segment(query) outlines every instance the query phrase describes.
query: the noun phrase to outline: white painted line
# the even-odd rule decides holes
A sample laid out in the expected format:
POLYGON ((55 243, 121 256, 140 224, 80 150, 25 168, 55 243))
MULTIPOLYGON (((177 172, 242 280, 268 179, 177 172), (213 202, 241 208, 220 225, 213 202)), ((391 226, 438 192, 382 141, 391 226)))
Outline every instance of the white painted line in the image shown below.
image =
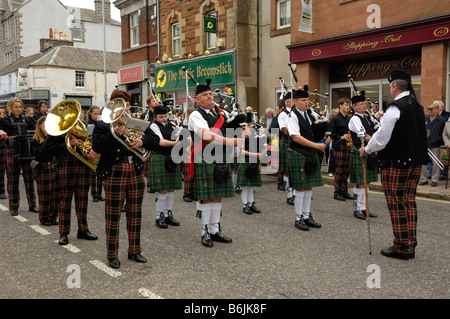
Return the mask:
POLYGON ((142 296, 147 298, 150 299, 165 299, 160 296, 145 288, 140 288, 138 291, 142 296))
POLYGON ((31 225, 30 227, 36 231, 37 232, 43 235, 50 235, 51 233, 41 227, 37 225, 31 225))
POLYGON ((122 273, 118 271, 111 268, 98 260, 93 260, 89 262, 99 269, 112 277, 117 277, 122 275, 122 273))
POLYGON ((13 217, 15 218, 21 222, 25 222, 29 221, 24 217, 19 215, 13 217))
MULTIPOLYGON (((69 243, 70 244, 64 245, 60 245, 64 248, 74 253, 77 253, 81 251, 80 249, 73 245, 69 243)), ((58 243, 58 240, 57 240, 54 242, 58 243)))
POLYGON ((6 211, 10 210, 6 207, 0 204, 0 209, 6 211))

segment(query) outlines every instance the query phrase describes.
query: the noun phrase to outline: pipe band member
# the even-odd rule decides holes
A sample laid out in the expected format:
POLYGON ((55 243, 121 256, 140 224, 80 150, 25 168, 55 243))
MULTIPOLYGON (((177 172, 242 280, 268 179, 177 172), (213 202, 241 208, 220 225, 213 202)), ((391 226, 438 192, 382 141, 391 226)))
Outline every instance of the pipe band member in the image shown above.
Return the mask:
POLYGON ((286 196, 287 197, 286 202, 289 204, 293 205, 293 195, 292 186, 289 181, 288 153, 289 135, 287 123, 288 116, 290 113, 293 106, 293 101, 292 92, 287 92, 284 97, 285 105, 284 110, 279 113, 278 118, 278 123, 280 131, 279 138, 279 172, 284 174, 283 178, 285 186, 286 196))
MULTIPOLYGON (((115 269, 120 268, 120 262, 118 258, 119 248, 119 235, 121 211, 125 201, 126 220, 128 239, 128 258, 140 263, 146 263, 147 259, 141 255, 142 250, 140 238, 141 234, 142 210, 142 204, 145 185, 142 171, 144 166, 143 161, 132 151, 114 137, 111 131, 111 125, 99 120, 93 132, 93 150, 101 155, 97 168, 97 173, 105 182, 105 208, 106 256, 110 267, 115 269)), ((143 139, 137 137, 130 146, 134 148, 143 146, 148 149, 152 149, 154 141, 149 128, 147 128, 143 139)), ((123 98, 126 103, 126 112, 129 113, 131 93, 116 88, 112 93, 110 99, 123 98)), ((125 133, 125 126, 117 125, 114 132, 119 137, 125 133)))
POLYGON ((287 121, 289 134, 289 145, 288 162, 290 183, 294 190, 294 204, 296 215, 295 227, 306 232, 310 227, 317 228, 321 228, 321 224, 314 221, 311 211, 312 187, 322 186, 324 183, 321 174, 319 157, 317 151, 324 152, 326 145, 323 143, 314 143, 314 134, 312 128, 314 119, 307 111, 309 100, 308 86, 306 84, 302 90, 293 91, 294 105, 287 121))
POLYGON ((261 213, 261 210, 256 207, 254 199, 255 191, 255 187, 261 187, 262 184, 261 179, 261 173, 260 169, 261 163, 259 159, 263 154, 258 152, 258 142, 255 136, 255 129, 252 129, 252 113, 248 112, 246 124, 244 128, 244 137, 245 139, 243 151, 245 162, 238 164, 237 184, 242 189, 240 194, 243 205, 243 212, 247 214, 261 213), (250 146, 250 142, 257 144, 250 146))
MULTIPOLYGON (((367 199, 365 193, 365 184, 362 159, 359 153, 360 148, 367 145, 374 133, 374 125, 369 119, 366 114, 366 107, 365 96, 361 94, 361 95, 351 97, 354 113, 350 119, 348 127, 351 133, 353 146, 351 151, 350 162, 350 182, 355 184, 353 192, 356 196, 354 203, 354 216, 359 219, 366 220, 366 203, 367 199), (362 129, 365 135, 364 138, 364 145, 361 145, 361 141, 358 135, 362 129)), ((366 167, 367 191, 369 191, 369 186, 370 182, 378 182, 378 168, 376 155, 371 156, 366 158, 366 167)), ((374 214, 369 212, 369 217, 378 217, 374 214)))
POLYGON ((350 118, 349 114, 351 114, 350 107, 350 100, 347 98, 338 99, 339 111, 330 121, 331 129, 331 134, 335 163, 334 188, 334 199, 344 201, 347 199, 353 199, 353 196, 348 193, 348 184, 347 182, 349 174, 349 167, 351 147, 349 143, 351 140, 351 135, 348 129, 348 125, 350 118))
POLYGON ((7 184, 7 188, 9 200, 9 208, 12 216, 17 216, 20 202, 19 181, 20 172, 22 171, 26 194, 30 212, 38 213, 38 209, 36 206, 36 197, 32 172, 30 165, 32 159, 28 158, 22 158, 19 156, 15 156, 15 147, 20 149, 19 153, 23 150, 20 143, 27 135, 29 131, 35 131, 35 122, 29 117, 23 115, 24 104, 20 98, 11 98, 7 104, 7 111, 9 114, 0 119, 0 138, 6 140, 7 184), (19 142, 16 145, 15 141, 19 142))
POLYGON ((191 136, 194 144, 194 149, 191 153, 191 160, 189 170, 190 176, 195 178, 195 195, 198 199, 197 206, 197 217, 201 219, 202 237, 202 244, 207 247, 213 247, 213 241, 217 241, 227 243, 231 243, 232 239, 223 234, 220 227, 220 220, 222 209, 222 198, 234 197, 234 191, 229 167, 224 161, 220 162, 212 163, 205 161, 204 147, 209 143, 213 143, 217 145, 222 145, 223 149, 216 147, 216 151, 222 151, 222 158, 225 159, 226 150, 226 146, 233 147, 242 146, 243 142, 243 138, 229 138, 225 137, 225 131, 227 124, 219 109, 215 106, 213 94, 210 85, 209 78, 206 84, 197 85, 196 90, 198 108, 190 114, 188 127, 191 132, 191 136), (218 134, 219 130, 223 134, 218 134))
POLYGON ((405 70, 393 70, 388 77, 391 95, 394 100, 387 106, 381 119, 381 126, 374 134, 366 147, 360 147, 360 156, 366 156, 377 151, 381 170, 381 179, 392 223, 394 238, 392 246, 381 250, 381 254, 389 258, 409 259, 415 257, 415 248, 417 244, 417 237, 416 233, 417 219, 416 191, 420 176, 421 166, 428 163, 427 139, 423 106, 419 104, 416 99, 409 72, 405 70))
POLYGON ((36 178, 39 201, 39 221, 43 226, 57 225, 58 211, 58 207, 60 199, 60 184, 57 178, 55 167, 52 163, 52 155, 47 152, 43 152, 43 148, 47 134, 45 128, 45 124, 46 116, 42 116, 37 120, 36 131, 33 137, 31 144, 32 151, 35 156, 35 160, 31 163, 36 165, 33 169, 33 174, 36 178))
POLYGON ((157 192, 156 197, 156 226, 160 228, 166 228, 170 225, 175 226, 180 226, 179 222, 173 218, 172 210, 174 197, 174 190, 182 188, 181 177, 181 169, 179 164, 174 163, 171 157, 173 146, 179 143, 179 139, 172 141, 171 137, 172 133, 171 129, 167 126, 168 116, 168 109, 164 106, 156 106, 154 109, 154 120, 150 128, 159 138, 159 143, 154 151, 150 160, 150 169, 149 173, 150 181, 150 191, 157 192))

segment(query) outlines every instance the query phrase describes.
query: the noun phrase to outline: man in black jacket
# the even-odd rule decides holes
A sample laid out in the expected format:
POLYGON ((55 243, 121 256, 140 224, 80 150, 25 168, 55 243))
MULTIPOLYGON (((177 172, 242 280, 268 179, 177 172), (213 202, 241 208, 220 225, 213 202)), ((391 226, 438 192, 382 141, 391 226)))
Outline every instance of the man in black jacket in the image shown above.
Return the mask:
MULTIPOLYGON (((439 159, 440 153, 440 146, 444 144, 442 135, 445 124, 445 119, 439 115, 439 105, 434 103, 428 106, 429 114, 425 116, 426 126, 427 131, 429 131, 429 135, 427 140, 428 144, 428 147, 435 156, 439 159)), ((431 160, 432 169, 431 180, 432 181, 431 186, 436 188, 439 177, 439 167, 431 160)), ((419 185, 424 185, 428 184, 428 165, 423 165, 422 167, 420 180, 419 185)))
POLYGON ((350 101, 346 98, 342 98, 338 100, 339 109, 339 113, 332 118, 330 122, 332 128, 331 131, 331 135, 335 161, 334 192, 334 199, 344 201, 347 199, 354 199, 348 192, 347 180, 349 175, 349 165, 350 163, 351 147, 346 143, 352 140, 348 125, 350 118, 349 114, 350 112, 350 101))

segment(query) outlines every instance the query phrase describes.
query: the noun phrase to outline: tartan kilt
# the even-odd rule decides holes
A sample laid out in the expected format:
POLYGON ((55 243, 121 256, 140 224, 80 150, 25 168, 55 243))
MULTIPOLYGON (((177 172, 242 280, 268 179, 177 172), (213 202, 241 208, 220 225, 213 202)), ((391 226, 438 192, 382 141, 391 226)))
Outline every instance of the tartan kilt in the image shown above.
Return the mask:
POLYGON ((214 165, 203 162, 201 163, 195 163, 195 197, 199 200, 210 200, 218 198, 227 198, 234 197, 234 189, 232 181, 232 174, 228 165, 229 176, 228 180, 222 184, 217 184, 214 180, 214 165))
POLYGON ((289 179, 290 186, 294 189, 303 189, 312 187, 323 186, 324 182, 321 175, 321 168, 318 155, 315 149, 308 152, 314 152, 314 157, 317 163, 315 171, 310 174, 305 174, 304 168, 306 163, 307 157, 303 155, 296 151, 293 150, 288 152, 289 179))
MULTIPOLYGON (((363 167, 362 159, 360 155, 359 150, 353 148, 350 158, 350 182, 357 184, 365 184, 364 178, 363 167)), ((377 167, 370 169, 366 166, 367 183, 374 182, 378 182, 378 169, 377 167)))
POLYGON ((279 166, 278 171, 283 172, 288 171, 288 142, 287 138, 286 140, 280 138, 279 141, 279 166))
POLYGON ((246 163, 242 163, 238 164, 238 173, 237 186, 245 187, 248 186, 253 186, 258 187, 262 186, 261 177, 261 173, 260 169, 261 165, 259 161, 258 166, 256 177, 255 175, 255 177, 251 179, 246 176, 245 172, 248 165, 248 159, 246 159, 246 163))
POLYGON ((166 157, 162 155, 156 153, 152 153, 152 157, 150 159, 149 171, 150 185, 150 190, 155 191, 173 189, 182 189, 181 174, 181 168, 179 164, 177 166, 174 172, 168 172, 165 167, 165 163, 166 157))

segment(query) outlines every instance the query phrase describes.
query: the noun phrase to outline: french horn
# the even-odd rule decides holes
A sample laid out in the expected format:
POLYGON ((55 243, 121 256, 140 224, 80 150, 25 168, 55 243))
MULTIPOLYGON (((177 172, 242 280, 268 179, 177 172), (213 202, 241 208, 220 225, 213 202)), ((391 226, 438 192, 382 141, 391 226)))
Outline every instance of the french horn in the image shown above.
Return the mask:
POLYGON ((117 98, 110 101, 103 109, 101 113, 101 117, 104 123, 111 124, 110 127, 111 133, 115 139, 125 146, 128 150, 132 152, 144 161, 149 157, 150 151, 142 147, 134 148, 130 147, 135 138, 142 138, 144 134, 144 127, 148 127, 150 123, 148 121, 132 118, 130 114, 126 112, 126 103, 124 99, 120 98, 117 98), (117 125, 124 125, 126 129, 124 134, 120 138, 114 131, 117 125), (143 125, 131 125, 131 122, 142 124, 143 125))
POLYGON ((69 99, 59 103, 54 107, 51 110, 47 116, 45 123, 45 129, 47 133, 52 136, 59 136, 69 132, 66 136, 65 139, 66 146, 69 152, 94 171, 96 171, 98 163, 100 159, 100 154, 98 154, 92 159, 87 158, 92 147, 92 137, 88 136, 86 127, 80 119, 81 113, 81 105, 77 100, 69 99), (77 139, 81 141, 78 145, 73 146, 69 143, 73 139, 77 139))

